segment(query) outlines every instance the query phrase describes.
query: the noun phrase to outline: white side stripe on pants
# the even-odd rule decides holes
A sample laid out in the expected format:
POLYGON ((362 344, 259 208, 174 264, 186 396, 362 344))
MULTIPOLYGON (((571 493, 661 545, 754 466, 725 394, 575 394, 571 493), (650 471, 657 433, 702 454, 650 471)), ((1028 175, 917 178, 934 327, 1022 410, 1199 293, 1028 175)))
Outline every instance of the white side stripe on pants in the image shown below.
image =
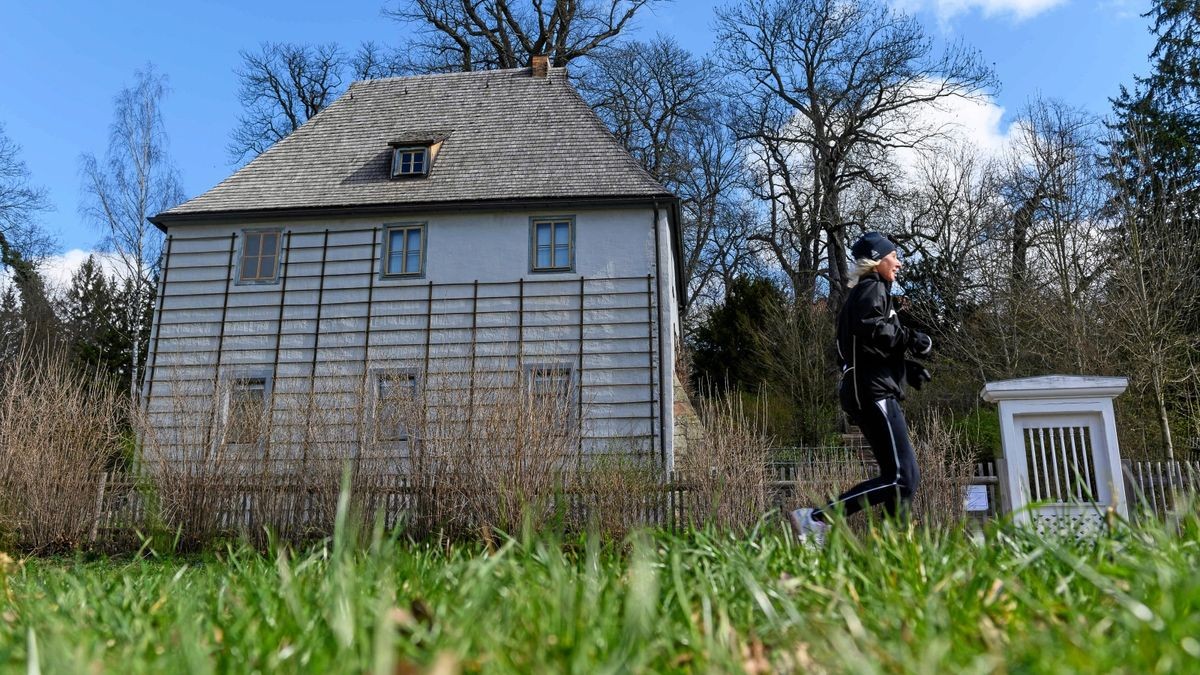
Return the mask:
POLYGON ((895 487, 900 484, 901 472, 898 460, 898 450, 895 441, 894 435, 888 417, 886 407, 886 399, 881 399, 874 402, 880 409, 884 419, 884 423, 888 430, 891 444, 893 451, 894 462, 896 469, 896 476, 892 483, 886 485, 876 486, 862 491, 856 494, 851 494, 835 500, 821 509, 822 511, 832 505, 856 499, 872 491, 882 489, 887 489, 895 487))

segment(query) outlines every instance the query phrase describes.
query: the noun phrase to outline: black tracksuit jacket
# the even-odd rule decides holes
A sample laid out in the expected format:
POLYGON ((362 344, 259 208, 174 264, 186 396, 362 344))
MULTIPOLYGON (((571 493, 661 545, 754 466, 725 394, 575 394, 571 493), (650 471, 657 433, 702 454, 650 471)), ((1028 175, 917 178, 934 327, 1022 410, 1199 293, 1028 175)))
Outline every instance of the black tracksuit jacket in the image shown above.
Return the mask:
POLYGON ((885 281, 875 272, 862 277, 851 290, 839 313, 836 338, 839 364, 842 372, 841 392, 844 407, 851 403, 859 410, 877 400, 887 398, 904 399, 905 373, 905 351, 910 347, 914 332, 902 325, 898 314, 893 305, 890 283, 885 281))

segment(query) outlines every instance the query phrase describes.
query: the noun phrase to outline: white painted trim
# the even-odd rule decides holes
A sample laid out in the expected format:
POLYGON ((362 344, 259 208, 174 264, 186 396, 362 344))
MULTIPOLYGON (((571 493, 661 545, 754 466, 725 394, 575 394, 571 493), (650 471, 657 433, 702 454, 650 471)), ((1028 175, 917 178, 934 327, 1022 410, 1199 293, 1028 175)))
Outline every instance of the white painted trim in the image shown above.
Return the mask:
POLYGON ((981 397, 987 402, 996 402, 1009 400, 1038 399, 1111 398, 1119 395, 1124 392, 1128 385, 1128 379, 1124 377, 1098 377, 1052 375, 1037 377, 1007 380, 987 383, 980 392, 981 397))

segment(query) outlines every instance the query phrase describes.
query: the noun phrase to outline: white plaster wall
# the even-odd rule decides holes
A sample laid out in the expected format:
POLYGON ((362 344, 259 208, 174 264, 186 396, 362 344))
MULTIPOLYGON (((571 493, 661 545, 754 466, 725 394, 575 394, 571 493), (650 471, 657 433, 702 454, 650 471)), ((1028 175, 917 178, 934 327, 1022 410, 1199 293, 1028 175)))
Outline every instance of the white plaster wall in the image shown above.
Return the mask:
POLYGON ((365 368, 423 368, 426 352, 426 321, 432 321, 429 351, 438 356, 439 368, 468 368, 473 334, 478 368, 517 368, 517 334, 525 341, 520 356, 522 364, 557 364, 579 368, 579 278, 586 277, 585 336, 582 378, 586 432, 600 440, 645 435, 666 421, 665 454, 670 458, 671 370, 678 319, 674 301, 657 308, 657 297, 674 298, 667 212, 633 208, 604 210, 446 213, 314 222, 265 222, 174 226, 160 315, 156 316, 153 381, 147 387, 149 410, 167 416, 185 390, 193 398, 210 391, 218 344, 222 344, 221 375, 273 373, 273 404, 276 409, 298 409, 310 386, 327 394, 327 405, 351 404, 365 368), (274 228, 291 234, 291 247, 281 258, 288 279, 275 284, 237 284, 236 277, 242 228, 274 228), (566 274, 530 272, 530 219, 544 216, 575 217, 575 268, 566 274), (384 226, 404 222, 426 223, 426 260, 423 278, 396 279, 380 277, 384 226), (518 283, 524 278, 524 328, 516 327, 518 283), (316 381, 312 381, 318 297, 321 301, 316 381), (324 290, 319 292, 323 239, 328 228, 324 290), (647 274, 656 275, 658 286, 647 295, 647 274), (370 300, 370 345, 366 344, 368 296, 370 300), (431 283, 435 317, 427 319, 431 283), (234 246, 230 273, 230 236, 238 233, 234 246), (655 334, 648 334, 646 322, 653 316, 655 334), (474 281, 479 281, 478 300, 472 300, 474 281), (471 328, 471 306, 476 306, 474 333, 471 328), (662 325, 670 327, 665 336, 656 333, 662 325), (651 392, 651 351, 655 383, 651 392))

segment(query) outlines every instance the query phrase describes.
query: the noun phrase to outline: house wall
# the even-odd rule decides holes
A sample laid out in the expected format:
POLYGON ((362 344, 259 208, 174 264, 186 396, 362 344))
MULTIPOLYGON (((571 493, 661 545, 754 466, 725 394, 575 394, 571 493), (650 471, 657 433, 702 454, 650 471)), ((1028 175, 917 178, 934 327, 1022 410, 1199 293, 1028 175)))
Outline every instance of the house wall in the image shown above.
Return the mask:
MULTIPOLYGON (((152 338, 145 405, 165 436, 178 432, 181 409, 201 409, 214 399, 214 378, 268 376, 271 406, 279 415, 302 414, 316 393, 322 410, 353 406, 365 377, 380 369, 418 372, 427 387, 460 388, 472 371, 495 383, 521 368, 536 364, 569 367, 581 392, 583 451, 627 450, 649 454, 670 463, 671 367, 678 328, 666 209, 630 208, 507 212, 462 212, 314 221, 173 225, 152 338), (575 217, 575 268, 568 273, 530 272, 530 220, 542 216, 575 217), (426 223, 425 274, 420 278, 382 278, 383 229, 388 223, 426 223), (272 284, 238 284, 237 277, 243 229, 279 228, 283 234, 279 282, 272 284)), ((354 452, 352 434, 346 434, 346 452, 354 452)))

